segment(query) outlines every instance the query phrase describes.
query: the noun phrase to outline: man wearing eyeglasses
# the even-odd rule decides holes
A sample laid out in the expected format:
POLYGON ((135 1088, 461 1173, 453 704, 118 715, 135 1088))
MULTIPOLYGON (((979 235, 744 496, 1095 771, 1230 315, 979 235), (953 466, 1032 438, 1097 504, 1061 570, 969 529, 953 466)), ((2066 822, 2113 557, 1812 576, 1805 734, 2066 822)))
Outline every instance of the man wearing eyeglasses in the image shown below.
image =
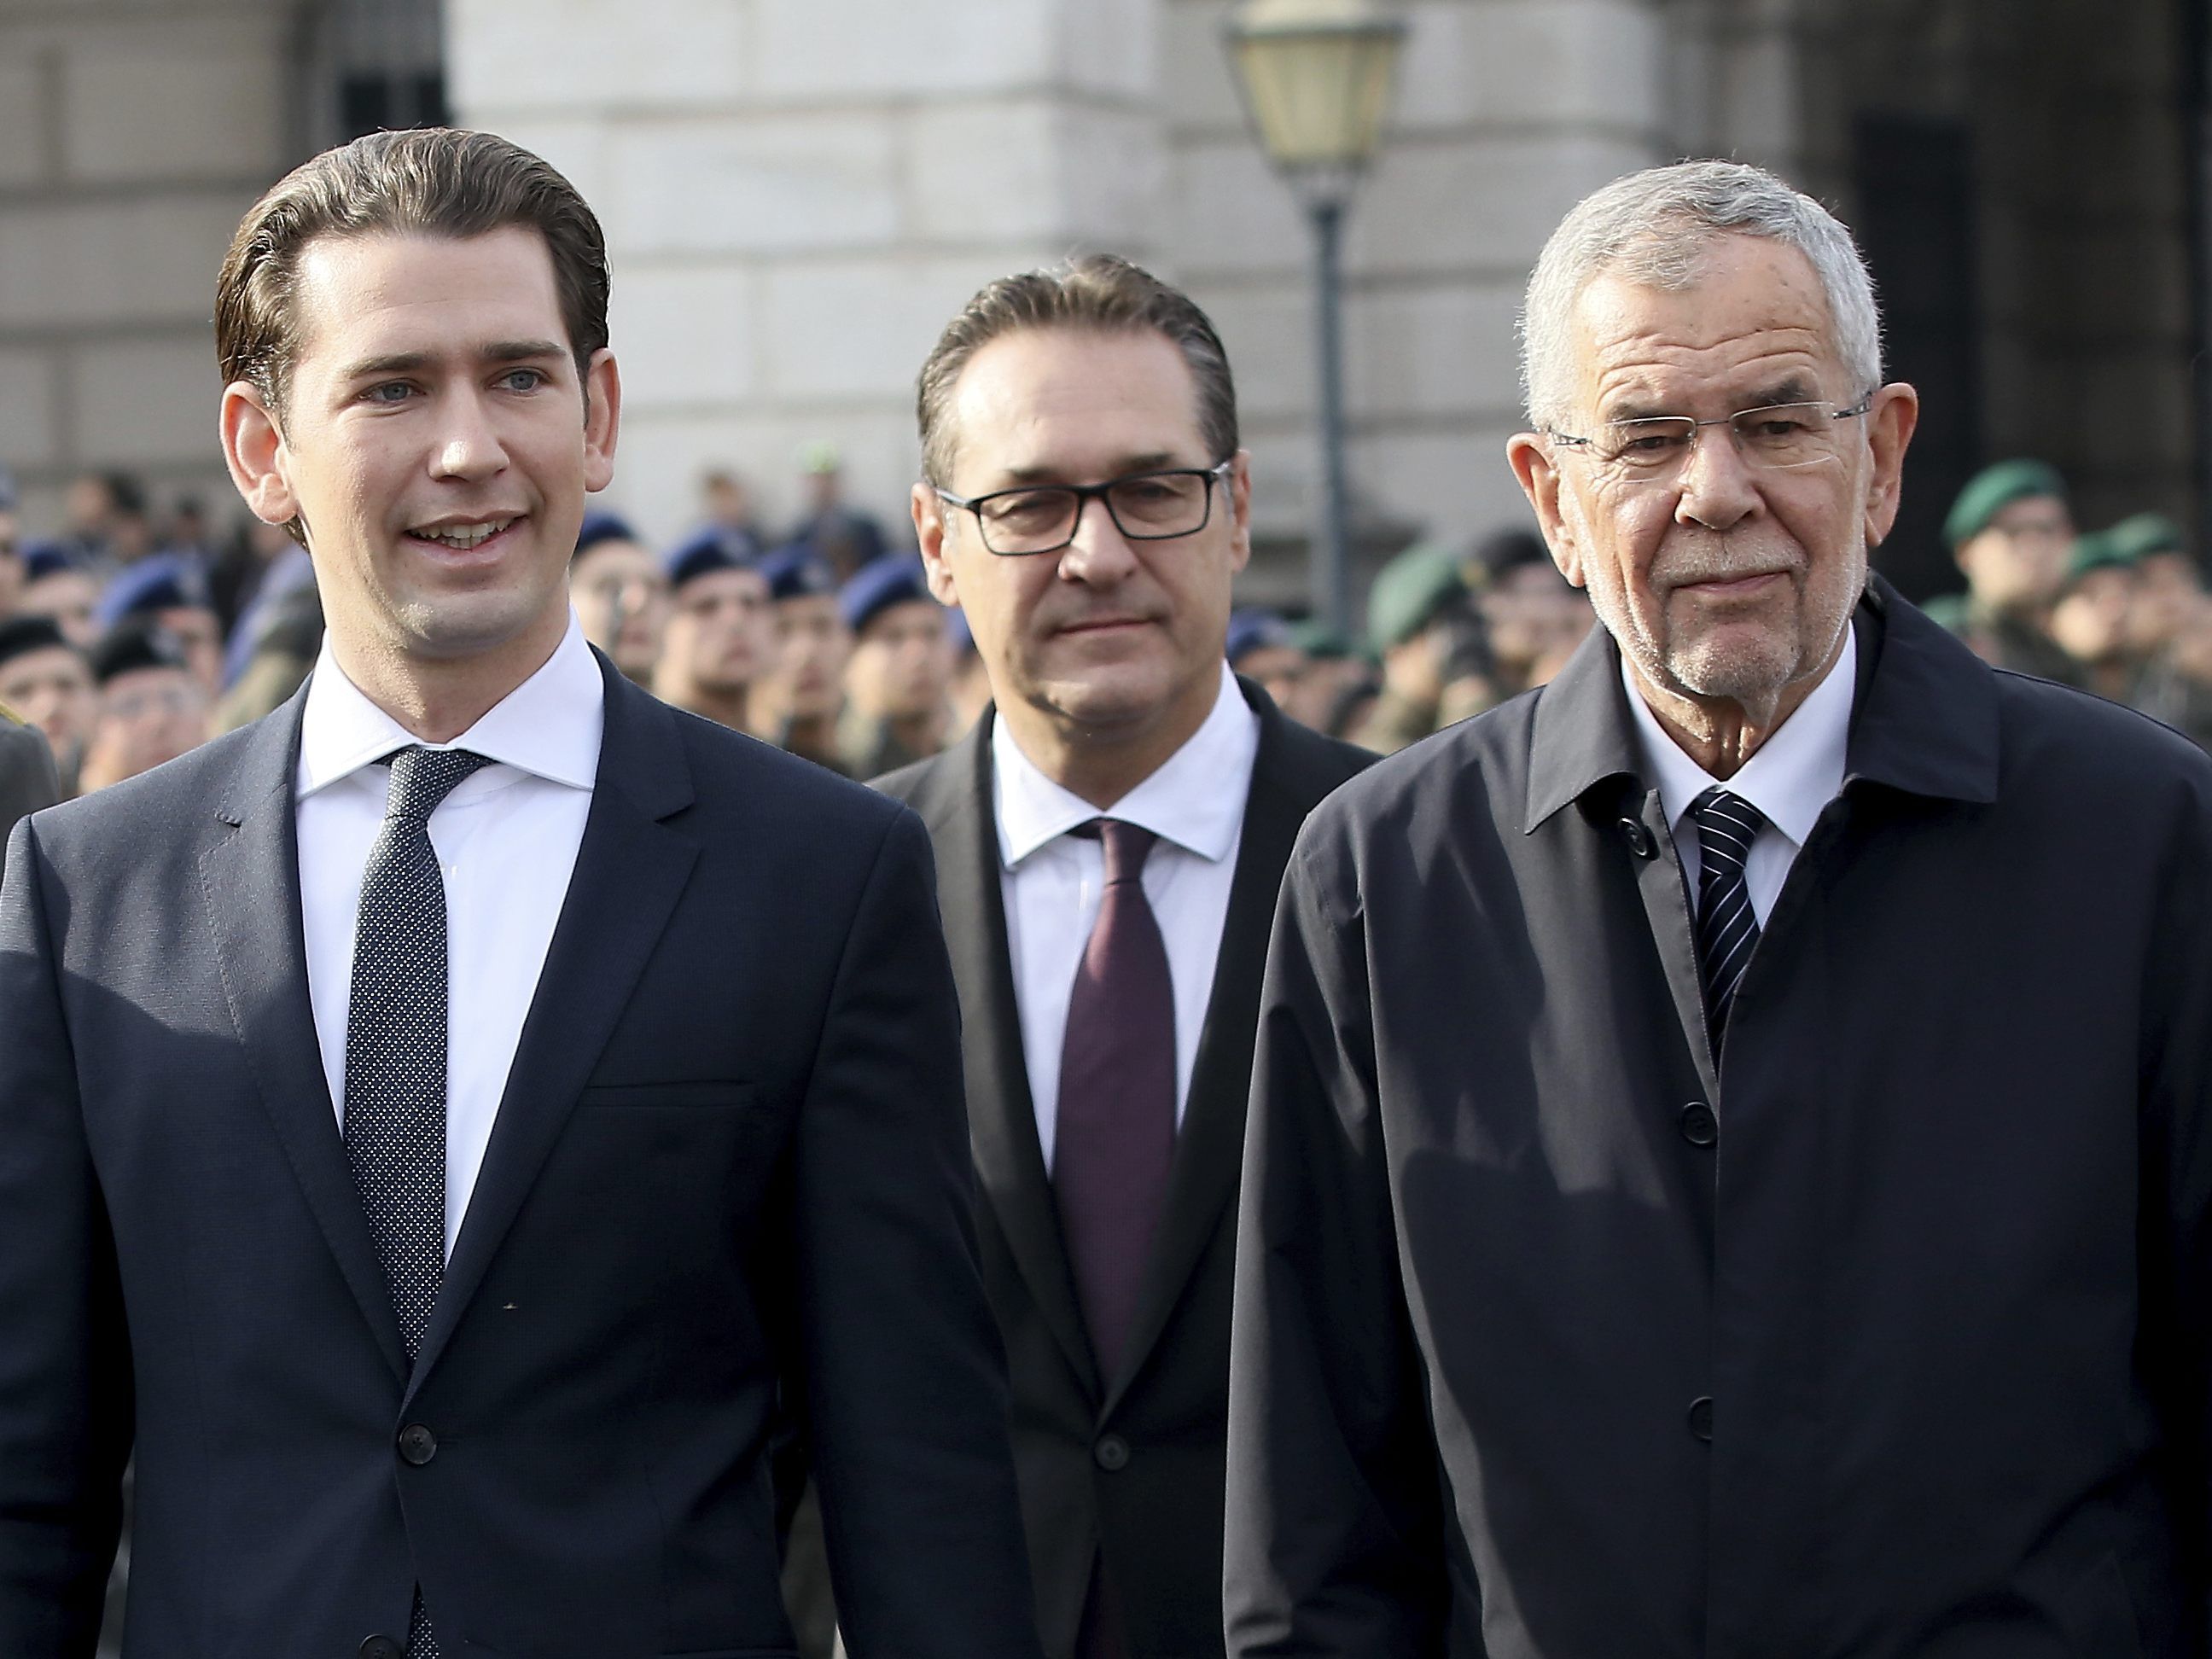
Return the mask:
POLYGON ((1231 1395, 1226 1619, 1238 1659, 1615 1659, 1619 1656, 2202 1659, 2208 1611, 2206 1428, 2212 1371, 2212 765, 2172 732, 2064 687, 1992 670, 1868 570, 1894 518, 1917 398, 1882 375, 1872 286, 1848 232, 1816 203, 1756 168, 1700 161, 1616 180, 1571 210, 1537 262, 1522 321, 1530 430, 1508 448, 1556 561, 1603 623, 1551 684, 1378 765, 1314 814, 1290 863, 1263 994, 1239 1248, 1231 1395))
POLYGON ((1199 1659, 1222 1650, 1220 1554, 1233 1232, 1258 986, 1273 902, 1293 836, 1308 810, 1370 757, 1294 724, 1224 661, 1233 576, 1249 559, 1249 462, 1239 446, 1231 370, 1216 331, 1190 300, 1125 261, 1098 257, 989 283, 950 325, 921 373, 918 401, 924 476, 912 508, 932 592, 966 612, 995 702, 961 744, 882 784, 919 810, 934 841, 945 921, 961 997, 982 1264, 1010 1357, 1017 1465, 1045 1650, 1054 1659, 1199 1659))

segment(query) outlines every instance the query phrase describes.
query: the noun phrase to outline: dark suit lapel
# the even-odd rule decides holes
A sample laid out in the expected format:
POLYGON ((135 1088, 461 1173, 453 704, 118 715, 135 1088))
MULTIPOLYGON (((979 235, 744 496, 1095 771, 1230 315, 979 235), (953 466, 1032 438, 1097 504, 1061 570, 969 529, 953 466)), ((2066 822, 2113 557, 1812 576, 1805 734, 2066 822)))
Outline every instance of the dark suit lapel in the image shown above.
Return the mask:
POLYGON ((1006 924, 1000 854, 992 799, 990 735, 994 716, 988 711, 963 744, 945 757, 939 773, 945 787, 916 803, 930 829, 936 851, 944 927, 963 1006, 963 1048, 971 1143, 980 1184, 1042 1317, 1093 1399, 1102 1386, 1083 1322, 1037 1131, 1022 1042, 1006 924))
POLYGON ((226 830, 201 854, 199 870, 229 1011, 268 1114, 318 1224, 396 1376, 406 1375, 406 1360, 386 1281, 376 1257, 357 1188, 347 1164, 316 1033, 307 978, 297 854, 295 784, 305 688, 282 709, 259 722, 248 735, 233 784, 216 810, 226 830))
POLYGON ((674 712, 623 680, 600 658, 606 689, 605 724, 592 801, 568 888, 513 1063, 485 1157, 414 1372, 416 1387, 443 1349, 517 1214, 618 1020, 690 874, 701 848, 694 840, 661 822, 691 803, 691 783, 674 712))

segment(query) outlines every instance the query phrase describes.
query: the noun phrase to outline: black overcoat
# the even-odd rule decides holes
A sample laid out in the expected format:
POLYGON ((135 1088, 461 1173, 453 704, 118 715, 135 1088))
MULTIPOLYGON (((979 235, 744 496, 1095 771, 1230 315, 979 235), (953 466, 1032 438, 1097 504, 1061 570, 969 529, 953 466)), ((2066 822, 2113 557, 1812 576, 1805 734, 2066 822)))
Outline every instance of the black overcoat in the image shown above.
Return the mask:
POLYGON ((1233 1655, 1718 1659, 2126 1659, 2204 1653, 2209 1202, 2212 1188, 2212 763, 2171 731, 2076 691, 1988 668, 1877 580, 1857 614, 1861 661, 1844 784, 1795 863, 1748 967, 1717 1068, 1707 1053, 1686 888, 1638 752, 1613 641, 1595 634, 1555 684, 1376 766, 1310 820, 1286 877, 1264 993, 1239 1250, 1231 1401, 1227 1597, 1233 1655))

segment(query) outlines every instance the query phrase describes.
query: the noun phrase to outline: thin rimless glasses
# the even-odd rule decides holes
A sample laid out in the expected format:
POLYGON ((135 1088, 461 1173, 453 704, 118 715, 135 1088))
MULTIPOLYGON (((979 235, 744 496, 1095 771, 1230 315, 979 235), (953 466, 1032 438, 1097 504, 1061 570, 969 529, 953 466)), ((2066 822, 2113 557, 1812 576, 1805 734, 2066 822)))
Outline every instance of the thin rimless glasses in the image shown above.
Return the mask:
POLYGON ((1682 468, 1704 428, 1727 426, 1739 453, 1753 466, 1787 470, 1817 465, 1838 455, 1839 422, 1867 415, 1873 401, 1871 392, 1853 405, 1838 410, 1820 402, 1801 402, 1759 407, 1717 419, 1699 420, 1686 416, 1641 417, 1608 422, 1593 436, 1575 436, 1547 429, 1547 434, 1554 444, 1576 448, 1618 477, 1638 483, 1667 481, 1682 468))

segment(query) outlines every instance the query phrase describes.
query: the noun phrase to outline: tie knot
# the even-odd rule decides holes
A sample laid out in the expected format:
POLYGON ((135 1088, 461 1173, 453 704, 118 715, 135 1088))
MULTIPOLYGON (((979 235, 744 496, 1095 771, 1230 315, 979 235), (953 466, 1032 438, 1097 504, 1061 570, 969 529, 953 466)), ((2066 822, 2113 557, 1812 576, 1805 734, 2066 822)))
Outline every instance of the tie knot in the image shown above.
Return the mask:
POLYGON ((420 745, 411 745, 395 752, 389 759, 392 775, 386 814, 387 820, 404 819, 424 823, 441 802, 465 779, 490 762, 487 757, 467 750, 428 749, 420 745))
POLYGON ((1742 867, 1751 845, 1767 822, 1761 812, 1748 802, 1717 785, 1700 793, 1689 809, 1698 831, 1700 857, 1707 862, 1717 861, 1742 867))
POLYGON ((1103 817, 1085 827, 1086 833, 1095 834, 1102 842, 1105 884, 1109 886, 1139 878, 1146 860, 1158 840, 1154 832, 1121 820, 1103 817))

